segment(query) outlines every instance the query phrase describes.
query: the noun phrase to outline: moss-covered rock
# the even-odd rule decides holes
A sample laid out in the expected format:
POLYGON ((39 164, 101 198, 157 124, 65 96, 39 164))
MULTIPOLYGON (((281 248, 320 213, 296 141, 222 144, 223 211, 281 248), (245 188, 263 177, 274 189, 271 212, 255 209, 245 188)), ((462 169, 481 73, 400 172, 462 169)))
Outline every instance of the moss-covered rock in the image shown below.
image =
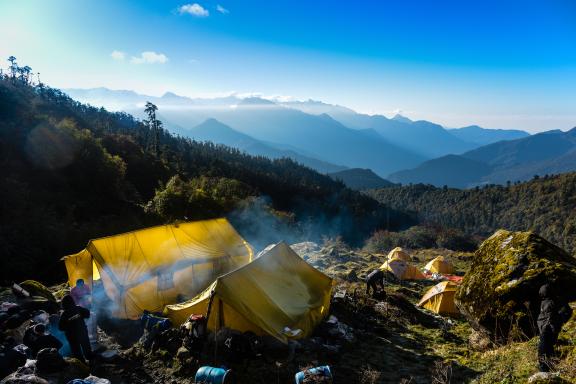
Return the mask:
POLYGON ((29 292, 33 297, 40 297, 48 300, 52 302, 56 302, 56 298, 48 288, 41 283, 37 281, 33 280, 25 280, 19 284, 22 288, 29 292))
POLYGON ((576 300, 576 259, 560 248, 531 232, 511 232, 504 230, 499 230, 483 243, 476 252, 471 268, 465 276, 456 296, 456 304, 469 321, 474 329, 486 333, 493 341, 506 342, 512 339, 530 338, 537 333, 536 321, 539 311, 540 299, 537 292, 544 283, 551 283, 568 301, 576 300))

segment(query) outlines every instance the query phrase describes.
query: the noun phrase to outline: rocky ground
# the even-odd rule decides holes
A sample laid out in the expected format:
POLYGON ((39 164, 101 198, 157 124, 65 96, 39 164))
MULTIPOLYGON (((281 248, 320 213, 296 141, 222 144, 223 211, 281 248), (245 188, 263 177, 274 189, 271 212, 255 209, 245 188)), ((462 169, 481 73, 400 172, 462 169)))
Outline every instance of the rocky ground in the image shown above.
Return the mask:
MULTIPOLYGON (((306 367, 330 364, 335 383, 508 383, 525 383, 537 370, 536 351, 538 339, 534 338, 501 346, 493 345, 478 337, 464 318, 444 318, 423 310, 417 309, 414 305, 434 282, 426 280, 408 282, 391 279, 386 280, 387 299, 375 300, 365 295, 364 276, 385 261, 385 255, 350 249, 338 241, 328 241, 322 246, 312 243, 302 243, 293 247, 308 262, 336 279, 331 314, 338 319, 338 331, 327 334, 324 326, 312 340, 299 343, 292 353, 287 349, 278 351, 275 356, 262 356, 226 364, 235 371, 238 383, 292 383, 296 372, 306 367)), ((162 348, 154 352, 146 351, 138 345, 125 349, 101 331, 100 341, 106 353, 93 367, 92 374, 110 379, 114 383, 192 383, 196 368, 200 365, 216 365, 224 363, 217 349, 210 346, 199 361, 193 361, 162 348)), ((574 315, 560 336, 557 369, 561 376, 544 382, 576 382, 576 319, 574 315)), ((473 254, 434 249, 411 251, 414 264, 420 267, 438 255, 443 255, 454 264, 459 274, 465 273, 471 265, 473 254)))

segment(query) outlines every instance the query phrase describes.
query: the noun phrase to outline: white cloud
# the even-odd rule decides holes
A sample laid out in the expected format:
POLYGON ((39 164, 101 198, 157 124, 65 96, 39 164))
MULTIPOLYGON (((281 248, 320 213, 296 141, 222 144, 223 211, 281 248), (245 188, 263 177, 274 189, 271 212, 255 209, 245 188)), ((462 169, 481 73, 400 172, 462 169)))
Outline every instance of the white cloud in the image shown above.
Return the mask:
POLYGON ((136 64, 156 64, 154 63, 163 64, 168 62, 168 57, 161 53, 157 53, 153 51, 146 51, 141 53, 140 57, 131 57, 131 63, 136 64))
POLYGON ((124 61, 126 56, 125 52, 115 50, 109 55, 111 56, 113 60, 120 61, 124 61))
POLYGON ((222 14, 228 14, 230 13, 229 10, 225 8, 219 4, 216 6, 216 10, 222 14))
POLYGON ((193 16, 200 17, 205 17, 209 16, 209 11, 198 3, 195 3, 191 4, 186 4, 181 6, 178 10, 180 14, 189 14, 193 16))

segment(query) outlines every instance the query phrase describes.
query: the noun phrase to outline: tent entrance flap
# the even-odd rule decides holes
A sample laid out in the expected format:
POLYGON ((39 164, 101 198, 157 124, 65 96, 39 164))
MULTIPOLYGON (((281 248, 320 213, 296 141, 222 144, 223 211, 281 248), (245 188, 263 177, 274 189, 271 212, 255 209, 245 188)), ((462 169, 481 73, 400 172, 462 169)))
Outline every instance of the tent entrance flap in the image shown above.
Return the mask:
POLYGON ((109 298, 118 305, 114 313, 116 317, 134 319, 138 318, 143 310, 161 311, 165 305, 175 303, 178 297, 193 297, 209 285, 221 274, 235 269, 249 262, 253 256, 252 248, 235 230, 225 218, 219 219, 182 223, 153 227, 117 235, 91 240, 83 251, 64 258, 70 285, 74 286, 77 279, 82 278, 91 282, 98 274, 109 298))

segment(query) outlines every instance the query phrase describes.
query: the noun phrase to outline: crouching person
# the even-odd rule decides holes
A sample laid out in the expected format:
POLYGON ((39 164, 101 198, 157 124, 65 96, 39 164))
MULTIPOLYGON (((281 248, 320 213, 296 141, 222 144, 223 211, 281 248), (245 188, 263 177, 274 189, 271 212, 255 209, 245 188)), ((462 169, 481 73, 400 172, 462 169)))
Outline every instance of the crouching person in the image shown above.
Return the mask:
POLYGON ((90 311, 87 309, 75 304, 74 300, 71 295, 66 295, 62 300, 62 305, 63 311, 60 318, 59 325, 59 329, 64 332, 70 346, 72 356, 83 362, 92 358, 92 352, 87 327, 85 322, 90 316, 90 311))
POLYGON ((366 294, 370 296, 370 292, 372 289, 372 297, 376 297, 378 293, 378 286, 383 293, 384 291, 384 273, 381 269, 376 269, 371 272, 366 278, 366 294))
POLYGON ((541 372, 549 372, 551 369, 550 361, 554 354, 554 347, 556 343, 562 327, 570 318, 572 314, 572 310, 567 302, 562 301, 559 297, 556 296, 549 284, 545 284, 540 288, 539 293, 541 300, 540 312, 537 321, 540 337, 539 335, 538 356, 539 368, 541 372))

